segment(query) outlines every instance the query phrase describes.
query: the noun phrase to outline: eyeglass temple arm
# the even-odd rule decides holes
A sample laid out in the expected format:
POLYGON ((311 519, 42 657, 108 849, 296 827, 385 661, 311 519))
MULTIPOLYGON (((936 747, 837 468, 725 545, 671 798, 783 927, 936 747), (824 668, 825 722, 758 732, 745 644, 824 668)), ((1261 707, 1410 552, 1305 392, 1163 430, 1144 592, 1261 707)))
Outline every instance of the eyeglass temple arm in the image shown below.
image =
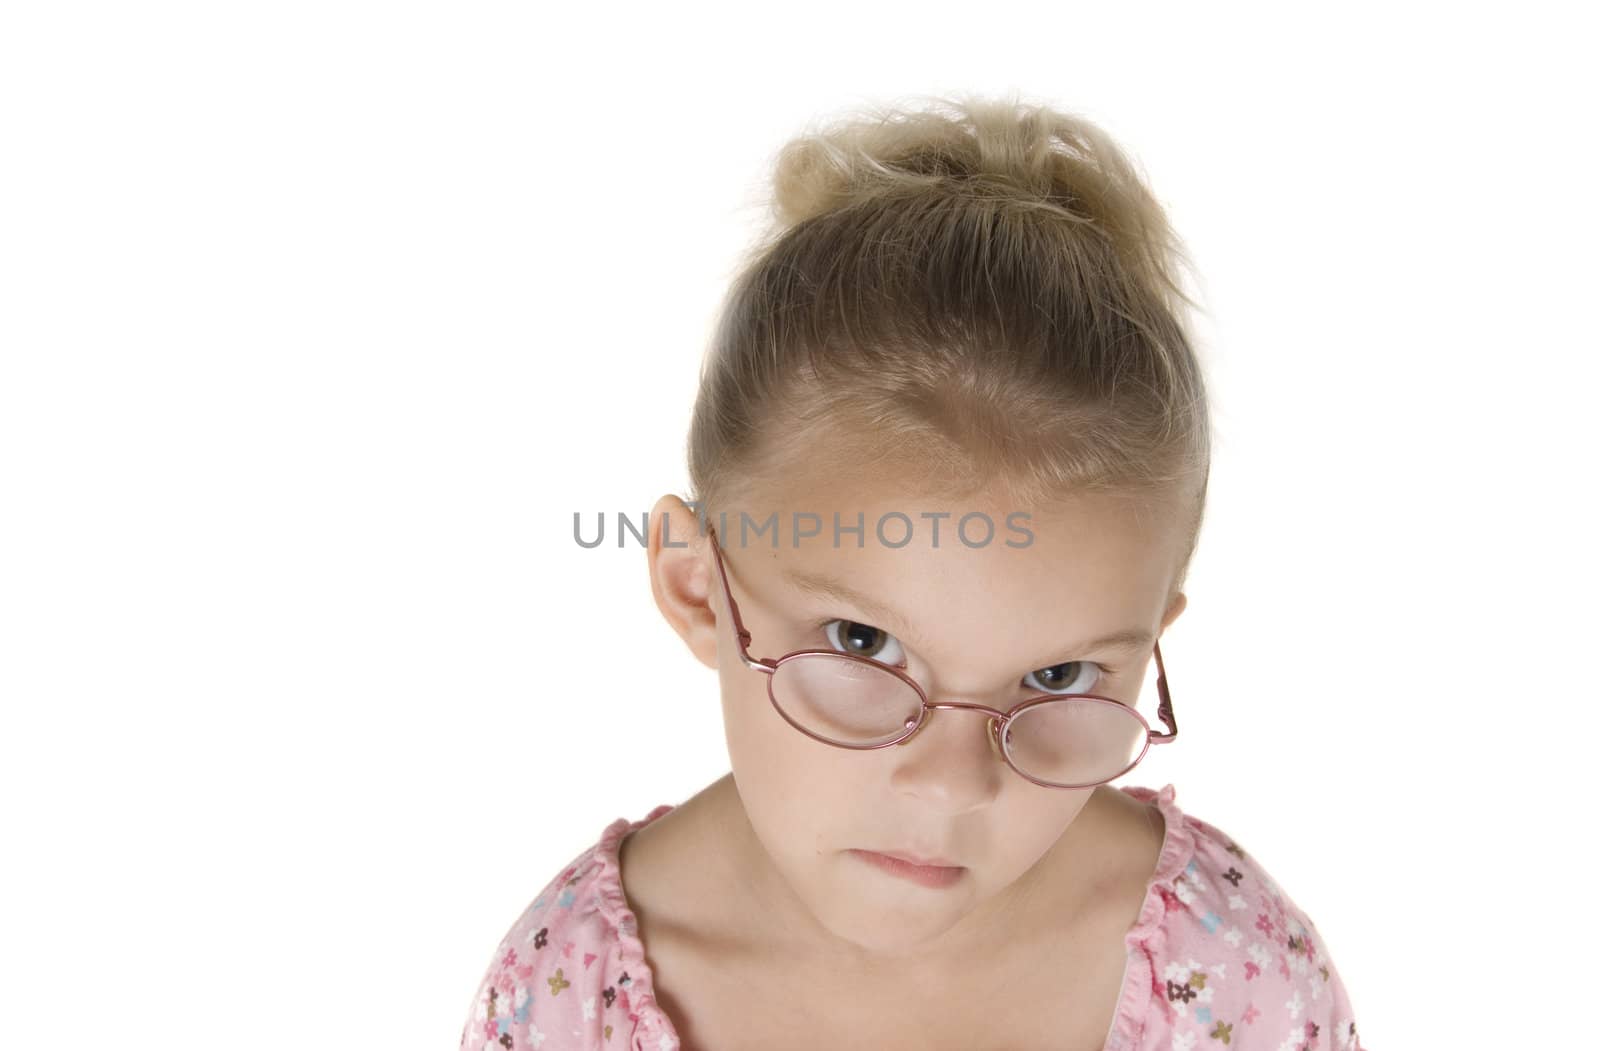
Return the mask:
POLYGON ((1170 743, 1177 737, 1178 731, 1158 640, 1153 648, 1158 672, 1157 685, 1159 698, 1157 712, 1157 716, 1167 727, 1167 733, 1150 732, 1150 740, 1152 744, 1170 743))
POLYGON ((759 660, 750 656, 748 649, 752 636, 743 624, 736 601, 732 594, 714 527, 707 525, 707 532, 717 564, 718 572, 733 621, 741 659, 751 669, 771 674, 776 670, 776 664, 768 660, 759 660))

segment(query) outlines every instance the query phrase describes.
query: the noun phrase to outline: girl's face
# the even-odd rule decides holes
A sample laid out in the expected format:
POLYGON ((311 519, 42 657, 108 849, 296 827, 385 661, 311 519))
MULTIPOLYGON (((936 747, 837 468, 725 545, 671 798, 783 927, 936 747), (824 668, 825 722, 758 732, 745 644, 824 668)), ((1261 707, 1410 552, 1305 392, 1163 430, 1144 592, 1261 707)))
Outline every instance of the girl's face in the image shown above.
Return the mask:
MULTIPOLYGON (((653 535, 650 561, 659 605, 702 661, 718 669, 733 779, 754 840, 730 846, 774 936, 816 956, 871 969, 990 945, 1029 920, 1025 900, 1047 908, 1052 898, 1033 898, 1040 873, 1091 870, 1095 860, 1050 855, 1095 791, 1043 788, 1016 775, 993 745, 983 712, 933 710, 909 742, 876 750, 843 750, 801 735, 775 711, 767 695, 768 677, 743 665, 709 544, 695 533, 693 513, 674 497, 665 497, 651 519, 670 513, 673 544, 694 537, 688 549, 661 548, 653 535), (854 849, 944 857, 966 869, 954 885, 930 888, 891 874, 850 853, 854 849)), ((713 520, 754 658, 776 658, 796 649, 868 646, 876 660, 905 668, 932 701, 973 701, 1004 711, 1041 693, 1090 692, 1133 704, 1140 699, 1152 644, 1086 650, 1080 643, 1133 628, 1158 636, 1183 609, 1184 596, 1169 597, 1181 540, 1175 514, 1136 513, 1127 500, 1095 496, 1014 522, 1033 536, 1007 528, 1007 514, 1022 510, 985 499, 966 506, 928 506, 836 483, 789 489, 771 505, 748 505, 754 523, 777 511, 781 534, 741 540, 737 520, 713 520), (955 522, 969 511, 983 511, 996 524, 988 544, 969 548, 955 534, 955 522), (880 543, 873 524, 890 511, 909 515, 915 532, 903 548, 880 543), (824 531, 794 546, 790 525, 793 511, 820 514, 824 531), (846 526, 865 514, 864 546, 848 533, 833 545, 833 511, 846 526), (934 540, 931 512, 948 511, 934 540), (839 585, 831 595, 817 581, 839 585)), ((890 517, 884 535, 895 543, 904 536, 904 523, 890 517)), ((1137 708, 1157 728, 1150 697, 1137 708)), ((966 535, 976 544, 985 531, 972 527, 966 535)))

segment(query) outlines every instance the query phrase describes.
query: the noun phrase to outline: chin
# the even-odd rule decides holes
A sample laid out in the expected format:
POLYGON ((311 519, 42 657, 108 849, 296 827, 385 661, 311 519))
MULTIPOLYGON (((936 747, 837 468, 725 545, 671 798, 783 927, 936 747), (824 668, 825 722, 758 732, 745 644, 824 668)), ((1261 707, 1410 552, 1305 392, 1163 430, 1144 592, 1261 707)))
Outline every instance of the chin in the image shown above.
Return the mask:
POLYGON ((933 893, 910 886, 901 891, 891 885, 880 887, 861 879, 834 881, 822 893, 820 901, 808 898, 806 905, 818 923, 841 944, 847 955, 852 948, 873 959, 920 955, 924 947, 956 926, 973 909, 968 893, 933 893))
POLYGON ((925 958, 927 946, 945 934, 960 917, 951 917, 948 921, 922 924, 899 923, 880 914, 862 918, 860 923, 853 925, 824 924, 842 945, 843 954, 847 957, 853 952, 858 954, 857 965, 867 972, 879 966, 889 965, 904 969, 925 958))

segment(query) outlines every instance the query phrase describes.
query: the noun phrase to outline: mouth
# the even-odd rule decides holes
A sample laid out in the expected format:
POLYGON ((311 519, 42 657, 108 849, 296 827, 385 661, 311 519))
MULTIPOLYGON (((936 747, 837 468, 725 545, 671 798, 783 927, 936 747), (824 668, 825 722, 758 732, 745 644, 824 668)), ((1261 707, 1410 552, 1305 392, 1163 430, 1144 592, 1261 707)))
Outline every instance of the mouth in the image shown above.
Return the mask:
POLYGON ((952 886, 964 877, 967 870, 962 866, 940 863, 942 859, 917 859, 913 856, 890 854, 867 850, 853 849, 847 852, 884 872, 923 886, 939 888, 952 886))

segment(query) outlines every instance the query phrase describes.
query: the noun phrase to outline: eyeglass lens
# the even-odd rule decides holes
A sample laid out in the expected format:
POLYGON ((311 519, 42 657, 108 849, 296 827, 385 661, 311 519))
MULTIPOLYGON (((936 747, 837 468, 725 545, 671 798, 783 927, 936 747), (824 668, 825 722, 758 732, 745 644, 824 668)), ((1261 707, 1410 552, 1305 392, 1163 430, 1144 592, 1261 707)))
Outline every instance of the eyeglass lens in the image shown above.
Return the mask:
MULTIPOLYGON (((883 746, 901 736, 917 721, 922 698, 908 683, 879 666, 844 655, 804 654, 781 661, 771 680, 772 696, 786 717, 825 741, 850 747, 883 746)), ((1088 698, 1072 698, 1035 705, 1016 714, 1006 726, 1004 748, 1016 767, 1035 779, 1064 787, 1102 782, 1125 772, 1139 755, 1147 738, 1147 726, 1125 705, 1088 698)))

